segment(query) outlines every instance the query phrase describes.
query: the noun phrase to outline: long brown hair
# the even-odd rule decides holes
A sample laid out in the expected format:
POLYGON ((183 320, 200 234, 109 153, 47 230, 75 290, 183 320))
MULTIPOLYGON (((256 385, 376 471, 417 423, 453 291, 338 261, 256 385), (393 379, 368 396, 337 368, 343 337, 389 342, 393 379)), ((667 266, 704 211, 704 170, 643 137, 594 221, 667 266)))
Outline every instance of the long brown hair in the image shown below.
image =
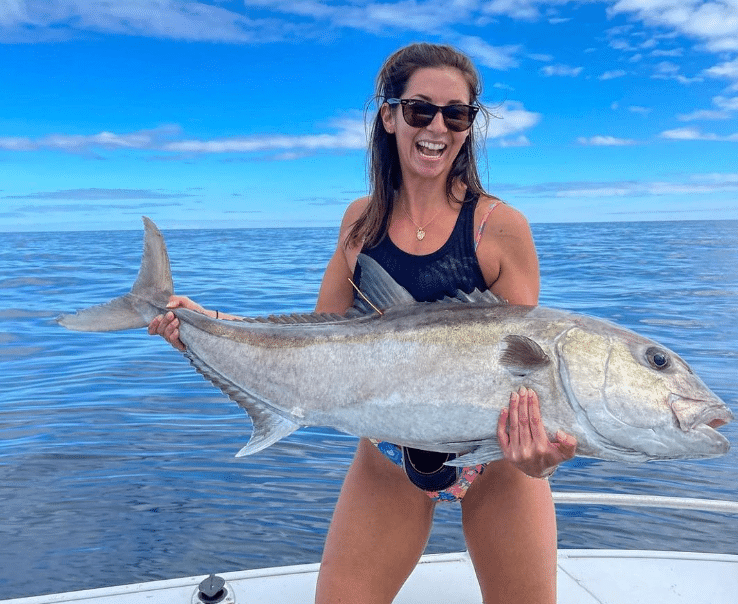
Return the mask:
MULTIPOLYGON (((374 99, 378 107, 372 126, 369 152, 370 201, 365 210, 352 227, 346 241, 349 247, 364 245, 368 247, 375 245, 386 235, 395 200, 396 191, 400 188, 402 176, 395 136, 386 132, 381 117, 381 106, 388 98, 401 98, 413 73, 420 68, 452 67, 460 71, 468 83, 471 104, 480 106, 481 82, 479 75, 469 57, 451 46, 422 43, 415 43, 400 49, 391 55, 385 62, 376 78, 374 99)), ((472 127, 463 145, 454 161, 446 182, 446 193, 449 198, 463 203, 453 195, 454 184, 458 181, 466 186, 468 196, 486 195, 478 173, 475 152, 474 128, 472 127)))

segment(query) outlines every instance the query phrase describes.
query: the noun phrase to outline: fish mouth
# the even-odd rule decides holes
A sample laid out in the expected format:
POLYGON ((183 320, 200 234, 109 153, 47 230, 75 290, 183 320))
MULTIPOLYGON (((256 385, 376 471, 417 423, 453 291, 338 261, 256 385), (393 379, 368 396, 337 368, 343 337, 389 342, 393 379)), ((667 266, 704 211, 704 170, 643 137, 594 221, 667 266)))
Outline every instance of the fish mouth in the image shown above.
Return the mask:
POLYGON ((705 426, 714 430, 729 423, 733 420, 733 414, 727 409, 711 408, 713 409, 706 409, 702 414, 693 427, 694 428, 705 426))
POLYGON ((685 432, 697 429, 703 430, 707 428, 714 430, 731 422, 734 418, 732 413, 723 402, 718 399, 714 401, 698 400, 683 397, 672 393, 669 397, 669 404, 675 416, 680 429, 685 432))

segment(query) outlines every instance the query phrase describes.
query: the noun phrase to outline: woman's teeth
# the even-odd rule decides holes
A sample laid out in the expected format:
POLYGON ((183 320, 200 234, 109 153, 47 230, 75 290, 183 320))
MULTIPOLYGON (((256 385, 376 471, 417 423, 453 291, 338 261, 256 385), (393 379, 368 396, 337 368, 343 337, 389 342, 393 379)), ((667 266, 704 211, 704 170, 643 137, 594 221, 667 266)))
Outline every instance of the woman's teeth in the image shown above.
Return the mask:
POLYGON ((419 141, 417 145, 421 154, 428 156, 437 157, 441 155, 445 149, 447 145, 440 143, 433 143, 425 141, 419 141))

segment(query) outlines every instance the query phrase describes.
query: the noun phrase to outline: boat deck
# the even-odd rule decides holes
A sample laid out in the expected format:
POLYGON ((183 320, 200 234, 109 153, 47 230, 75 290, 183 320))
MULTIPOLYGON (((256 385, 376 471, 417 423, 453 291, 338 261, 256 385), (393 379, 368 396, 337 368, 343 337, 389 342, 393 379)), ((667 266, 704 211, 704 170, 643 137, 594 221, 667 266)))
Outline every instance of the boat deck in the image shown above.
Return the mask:
MULTIPOLYGON (((738 585, 738 555, 642 551, 602 550, 560 550, 558 558, 558 601, 567 604, 726 604, 735 602, 738 585)), ((466 552, 424 556, 396 599, 395 604, 445 603, 464 604, 483 604, 471 561, 466 552)), ((313 604, 318 564, 310 564, 221 574, 231 590, 223 604, 313 604)), ((4 604, 180 604, 196 603, 197 586, 205 577, 201 576, 67 593, 8 600, 4 604)))
MULTIPOLYGON (((738 555, 661 551, 629 550, 563 549, 558 551, 558 602, 569 604, 734 604, 738 597, 738 555)), ((394 604, 483 604, 471 560, 466 552, 424 556, 396 598, 394 604)), ((310 564, 222 573, 226 582, 225 599, 219 600, 222 604, 313 604, 319 564, 310 564)), ((198 585, 207 577, 199 576, 65 593, 4 600, 1 604, 200 604, 198 585)), ((602 493, 553 493, 556 504, 591 505, 607 505, 644 508, 656 507, 707 511, 738 515, 738 502, 602 493)))

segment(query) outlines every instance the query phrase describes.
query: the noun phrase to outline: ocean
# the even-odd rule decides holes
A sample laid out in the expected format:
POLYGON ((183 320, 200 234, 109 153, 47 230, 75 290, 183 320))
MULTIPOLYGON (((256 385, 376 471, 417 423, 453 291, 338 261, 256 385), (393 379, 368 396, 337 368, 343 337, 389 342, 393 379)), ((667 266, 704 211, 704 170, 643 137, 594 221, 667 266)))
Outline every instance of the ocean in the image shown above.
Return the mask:
MULTIPOLYGON (((0 234, 0 599, 252 568, 319 561, 327 528, 356 439, 327 429, 303 429, 253 457, 233 458, 249 437, 251 426, 246 414, 192 370, 179 353, 142 330, 103 334, 70 333, 53 322, 59 313, 101 303, 130 289, 140 262, 142 231, 0 234)), ((738 416, 738 221, 684 222, 542 224, 532 225, 541 263, 541 304, 607 318, 657 340, 678 352, 738 416)), ((313 310, 322 274, 335 246, 337 229, 267 229, 166 231, 176 290, 211 308, 248 316, 313 310)), ((737 518, 713 513, 603 507, 558 507, 560 548, 664 549, 738 554, 737 518)), ((738 447, 718 459, 630 465, 577 458, 563 465, 551 480, 553 490, 664 495, 738 500, 738 447)), ((464 550, 458 504, 439 505, 427 553, 464 550)), ((737 445, 738 422, 721 429, 737 445)))

